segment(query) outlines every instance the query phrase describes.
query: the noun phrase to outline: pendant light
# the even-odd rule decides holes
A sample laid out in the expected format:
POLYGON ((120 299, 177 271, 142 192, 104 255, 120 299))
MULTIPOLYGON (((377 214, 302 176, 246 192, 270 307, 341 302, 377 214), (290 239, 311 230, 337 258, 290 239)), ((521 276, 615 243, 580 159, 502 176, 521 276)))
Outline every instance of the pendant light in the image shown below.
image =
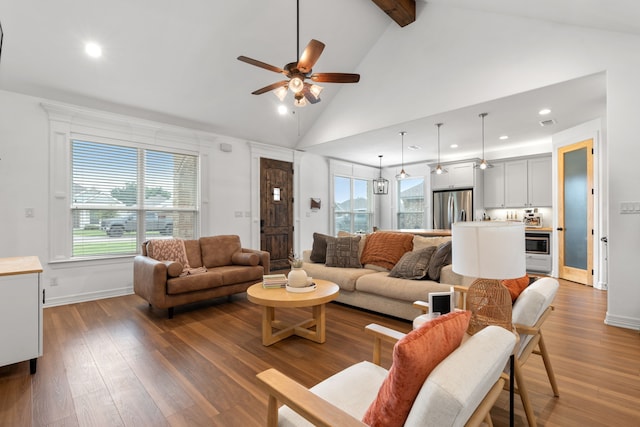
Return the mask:
POLYGON ((482 113, 478 115, 481 117, 482 123, 482 159, 480 164, 475 167, 484 170, 488 168, 492 168, 494 166, 490 164, 485 160, 484 145, 484 118, 489 114, 487 113, 482 113))
POLYGON ((396 179, 400 179, 398 180, 404 179, 410 176, 410 175, 405 172, 404 167, 404 160, 403 156, 404 150, 404 135, 408 132, 404 131, 398 132, 401 136, 402 151, 401 154, 401 169, 400 173, 396 175, 396 179))
POLYGON ((379 176, 377 179, 373 179, 373 195, 384 195, 388 194, 388 187, 389 181, 382 177, 381 162, 383 155, 378 155, 380 163, 379 170, 379 176))
POLYGON ((438 123, 436 124, 437 128, 437 137, 438 145, 437 150, 438 148, 437 164, 435 169, 430 172, 434 173, 439 175, 448 173, 448 171, 441 166, 440 161, 440 127, 444 124, 442 123, 438 123))

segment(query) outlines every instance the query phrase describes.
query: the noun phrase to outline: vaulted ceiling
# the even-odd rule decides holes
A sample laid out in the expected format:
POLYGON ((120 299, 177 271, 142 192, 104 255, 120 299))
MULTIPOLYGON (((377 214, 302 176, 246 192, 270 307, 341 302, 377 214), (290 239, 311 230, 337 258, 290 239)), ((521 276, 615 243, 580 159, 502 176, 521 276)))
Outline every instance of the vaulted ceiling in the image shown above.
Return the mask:
MULTIPOLYGON (((386 131, 386 135, 396 135, 400 126, 410 126, 416 119, 382 129, 369 128, 357 135, 339 132, 314 144, 301 144, 305 136, 331 105, 338 93, 352 94, 352 85, 326 84, 319 104, 295 110, 289 97, 284 103, 291 109, 283 117, 277 114, 278 99, 269 93, 256 96, 250 92, 273 82, 277 75, 238 61, 237 56, 244 55, 281 67, 297 58, 295 0, 236 0, 229 2, 202 0, 179 2, 151 0, 92 2, 73 0, 3 0, 0 4, 0 22, 4 31, 4 43, 0 60, 0 89, 146 118, 241 139, 307 150, 348 160, 357 151, 362 162, 377 165, 376 132, 386 131), (96 60, 84 55, 84 43, 94 40, 103 46, 103 56, 96 60), (370 153, 363 157, 358 141, 366 138, 370 153)), ((640 11, 633 0, 539 0, 535 2, 516 2, 508 0, 300 0, 300 45, 302 49, 312 37, 327 45, 315 67, 316 71, 361 73, 361 80, 370 79, 378 73, 374 68, 361 69, 362 60, 389 34, 408 31, 428 15, 431 7, 471 9, 571 25, 640 34, 640 11)), ((590 85, 597 87, 600 107, 604 101, 604 79, 603 75, 568 86, 565 90, 590 85)), ((516 118, 518 99, 502 100, 503 108, 513 110, 512 120, 516 118)), ((477 123, 470 121, 469 127, 456 132, 477 132, 477 123)), ((433 159, 433 151, 423 152, 424 160, 433 159)), ((387 78, 388 85, 396 85, 395 75, 387 78)), ((459 112, 442 111, 440 119, 459 112)), ((429 128, 436 117, 425 117, 429 128)), ((422 43, 407 38, 404 43, 422 43)))

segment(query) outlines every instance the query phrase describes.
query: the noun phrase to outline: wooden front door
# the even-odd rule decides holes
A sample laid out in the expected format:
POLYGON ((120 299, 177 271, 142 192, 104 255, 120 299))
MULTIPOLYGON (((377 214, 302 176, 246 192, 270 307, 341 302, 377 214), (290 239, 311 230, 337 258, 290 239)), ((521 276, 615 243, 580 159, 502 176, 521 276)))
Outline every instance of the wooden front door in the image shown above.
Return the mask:
POLYGON ((559 278, 569 280, 587 285, 593 285, 593 141, 590 139, 558 149, 558 218, 559 278))
POLYGON ((289 162, 261 158, 260 163, 261 167, 260 172, 261 185, 260 196, 260 206, 261 217, 260 222, 261 244, 261 250, 268 251, 271 256, 271 270, 285 269, 290 267, 288 257, 293 248, 293 165, 289 162))

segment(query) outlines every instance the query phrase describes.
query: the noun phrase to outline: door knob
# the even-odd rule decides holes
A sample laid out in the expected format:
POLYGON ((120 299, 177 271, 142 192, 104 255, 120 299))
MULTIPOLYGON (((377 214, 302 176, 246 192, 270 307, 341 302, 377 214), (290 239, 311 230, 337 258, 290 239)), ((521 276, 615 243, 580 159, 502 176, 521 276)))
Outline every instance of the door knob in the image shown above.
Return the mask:
POLYGON ((557 230, 558 231, 563 231, 563 228, 562 227, 558 227, 557 230))

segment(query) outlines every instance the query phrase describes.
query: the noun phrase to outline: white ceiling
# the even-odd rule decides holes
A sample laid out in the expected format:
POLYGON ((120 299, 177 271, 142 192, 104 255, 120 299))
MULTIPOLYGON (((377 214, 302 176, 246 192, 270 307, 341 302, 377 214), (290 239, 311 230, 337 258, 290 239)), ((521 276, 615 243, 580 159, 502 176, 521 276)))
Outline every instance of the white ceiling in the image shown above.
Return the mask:
MULTIPOLYGON (((232 1, 190 0, 181 3, 167 0, 112 0, 106 3, 75 0, 1 0, 0 19, 5 36, 0 65, 0 89, 137 116, 244 139, 294 148, 344 85, 326 84, 321 103, 281 116, 276 113, 277 98, 270 94, 255 96, 250 92, 282 78, 277 74, 237 61, 237 56, 244 55, 281 67, 296 59, 295 0, 236 0, 232 1), (89 59, 83 52, 85 41, 94 40, 104 45, 104 56, 98 60, 89 59)), ((435 159, 436 122, 443 121, 442 134, 443 160, 479 156, 480 112, 486 112, 486 152, 503 149, 496 137, 508 133, 510 147, 548 140, 550 134, 605 114, 606 88, 604 73, 467 108, 344 138, 305 148, 316 153, 349 160, 362 159, 377 167, 377 154, 384 154, 384 165, 400 163, 400 130, 406 130, 405 146, 420 145, 424 148, 410 153, 411 162, 435 159), (536 113, 543 105, 552 108, 555 127, 540 127, 536 113), (447 148, 453 140, 461 146, 454 152, 447 148), (397 141, 397 149, 389 153, 389 141, 397 141)), ((327 45, 314 71, 371 73, 376 70, 358 70, 358 65, 387 30, 397 25, 370 0, 302 0, 301 5, 301 49, 313 37, 327 45)), ((506 0, 432 0, 418 3, 418 21, 422 13, 429 13, 429 4, 445 7, 460 7, 640 35, 640 7, 635 0, 538 0, 534 2, 506 0)))

